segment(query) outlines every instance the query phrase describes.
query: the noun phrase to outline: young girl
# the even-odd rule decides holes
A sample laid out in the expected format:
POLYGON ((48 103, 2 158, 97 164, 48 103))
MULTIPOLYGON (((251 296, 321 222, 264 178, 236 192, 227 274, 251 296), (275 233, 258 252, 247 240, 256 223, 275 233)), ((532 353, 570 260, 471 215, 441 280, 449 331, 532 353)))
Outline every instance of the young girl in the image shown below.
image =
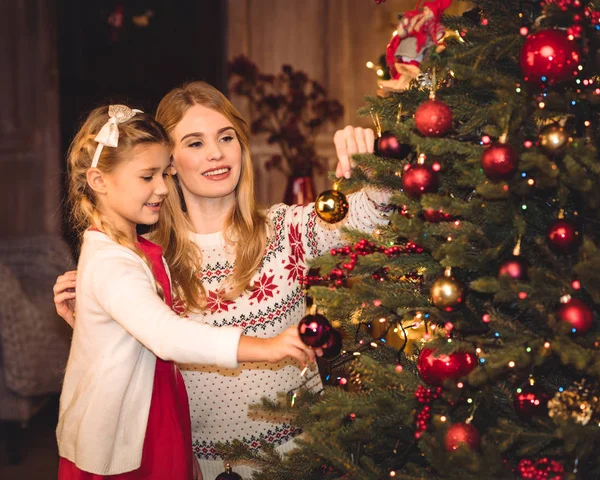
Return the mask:
POLYGON ((199 253, 189 238, 189 226, 179 207, 177 193, 169 174, 169 140, 163 128, 148 115, 120 104, 93 110, 75 138, 69 152, 69 197, 75 224, 84 235, 78 267, 76 323, 61 396, 57 435, 60 458, 59 479, 160 479, 189 480, 194 477, 189 410, 186 390, 181 375, 171 362, 216 365, 235 369, 241 361, 280 361, 289 356, 301 361, 314 360, 314 354, 299 339, 294 327, 274 338, 264 339, 243 336, 240 327, 216 328, 183 318, 173 312, 173 298, 177 297, 184 313, 202 309, 205 304, 199 277, 199 253), (137 224, 156 225, 155 235, 162 240, 161 247, 135 234, 137 224), (170 278, 162 254, 163 250, 172 272, 170 278))
MULTIPOLYGON (((191 238, 200 250, 202 293, 207 302, 203 313, 191 315, 192 320, 222 328, 241 327, 247 335, 269 338, 298 323, 305 314, 305 298, 301 280, 307 261, 342 244, 339 226, 323 225, 316 216, 313 204, 302 206, 275 205, 266 213, 255 204, 253 169, 249 149, 249 129, 239 112, 218 90, 202 82, 193 82, 166 94, 158 106, 157 119, 166 129, 171 139, 173 165, 192 230, 191 238)), ((284 453, 293 447, 293 438, 300 433, 295 426, 249 413, 249 406, 266 397, 275 400, 278 392, 296 389, 302 382, 297 370, 288 360, 273 365, 241 363, 237 368, 186 365, 183 371, 189 395, 194 448, 205 478, 212 479, 223 471, 223 463, 215 447, 218 442, 228 443, 238 440, 253 448, 258 448, 261 439, 276 445, 279 452, 284 453)), ((385 220, 389 193, 370 190, 349 195, 350 209, 344 225, 370 232, 385 220)), ((339 159, 336 175, 349 177, 351 171, 350 154, 373 151, 374 135, 372 130, 347 127, 334 136, 339 159)), ((70 302, 75 294, 66 290, 73 287, 74 271, 59 277, 55 286, 55 303, 60 316, 70 319, 70 302)), ((250 478, 253 469, 239 464, 234 470, 245 478, 250 478)), ((320 382, 316 379, 313 388, 320 388, 320 382)), ((161 244, 160 235, 153 237, 161 244)))

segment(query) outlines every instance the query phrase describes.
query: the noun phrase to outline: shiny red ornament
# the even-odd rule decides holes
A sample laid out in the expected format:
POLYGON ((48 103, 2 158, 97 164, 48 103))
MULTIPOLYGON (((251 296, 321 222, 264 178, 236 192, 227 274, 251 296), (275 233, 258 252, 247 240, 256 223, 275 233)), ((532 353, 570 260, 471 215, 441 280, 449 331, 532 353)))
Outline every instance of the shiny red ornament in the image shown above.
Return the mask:
POLYGON ((402 144, 392 132, 386 131, 375 141, 375 153, 380 156, 389 158, 402 159, 406 158, 409 153, 410 153, 411 149, 410 145, 402 144))
POLYGON ((419 199, 424 193, 433 193, 437 192, 439 181, 439 176, 437 172, 433 170, 432 166, 421 164, 417 164, 415 165, 407 165, 402 176, 402 185, 405 193, 410 197, 414 199, 419 199))
POLYGON ((460 446, 465 446, 472 450, 476 450, 479 449, 480 443, 480 435, 478 430, 473 425, 465 423, 455 423, 447 430, 445 437, 445 447, 448 452, 456 451, 460 446))
POLYGON ((323 358, 328 359, 332 359, 336 357, 340 354, 342 347, 342 337, 340 333, 335 329, 331 328, 328 341, 322 346, 323 354, 323 358))
POLYGON ((567 32, 555 29, 548 29, 539 31, 527 37, 520 52, 520 65, 524 80, 529 83, 539 85, 545 82, 552 84, 560 83, 575 77, 581 56, 576 41, 570 40, 567 32))
POLYGON ((514 148, 507 144, 499 143, 494 143, 484 150, 481 160, 481 166, 486 176, 493 181, 505 180, 511 177, 517 169, 518 155, 514 148))
POLYGON ((498 277, 506 277, 522 281, 527 280, 528 276, 528 262, 523 257, 519 256, 512 256, 511 258, 502 263, 498 271, 498 277))
POLYGON ((573 333, 582 334, 590 330, 594 321, 594 315, 592 310, 583 302, 577 299, 572 299, 561 305, 557 312, 557 316, 560 321, 567 323, 575 330, 573 333))
POLYGON ((537 385, 527 385, 522 388, 520 392, 516 392, 513 399, 513 403, 515 411, 520 418, 524 420, 528 420, 535 416, 546 416, 548 412, 548 408, 547 404, 551 396, 537 385))
POLYGON ((436 349, 425 348, 420 353, 417 362, 417 369, 422 380, 429 385, 442 385, 445 380, 449 379, 455 381, 469 374, 477 365, 477 358, 474 352, 456 352, 449 354, 441 354, 436 356, 436 349))
POLYGON ((581 234, 575 223, 567 219, 558 219, 551 224, 546 233, 546 237, 548 245, 553 252, 560 254, 569 254, 579 245, 581 234))
POLYGON ((444 135, 452 126, 453 117, 451 109, 443 101, 435 100, 429 100, 421 104, 417 109, 415 113, 415 125, 421 134, 428 137, 436 137, 444 135))
POLYGON ((298 327, 298 329, 301 340, 308 346, 315 347, 324 345, 328 342, 332 328, 327 318, 319 314, 307 315, 300 320, 298 327))

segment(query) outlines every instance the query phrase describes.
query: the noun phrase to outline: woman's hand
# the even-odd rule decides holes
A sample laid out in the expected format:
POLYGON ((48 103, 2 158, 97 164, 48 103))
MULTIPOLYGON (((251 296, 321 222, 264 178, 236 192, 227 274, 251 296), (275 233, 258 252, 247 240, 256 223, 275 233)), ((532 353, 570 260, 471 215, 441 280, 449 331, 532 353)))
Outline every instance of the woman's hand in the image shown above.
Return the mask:
POLYGON ((194 453, 192 454, 193 458, 193 480, 203 480, 203 476, 200 468, 198 460, 195 454, 194 453))
POLYGON ((53 288, 55 308, 57 313, 61 317, 73 328, 75 319, 74 315, 75 305, 75 291, 77 270, 69 271, 58 277, 53 288))
POLYGON ((369 128, 347 126, 342 130, 338 130, 334 135, 334 142, 338 159, 336 170, 336 177, 341 177, 350 178, 352 169, 354 166, 351 160, 352 155, 358 153, 374 153, 375 134, 373 130, 369 128))

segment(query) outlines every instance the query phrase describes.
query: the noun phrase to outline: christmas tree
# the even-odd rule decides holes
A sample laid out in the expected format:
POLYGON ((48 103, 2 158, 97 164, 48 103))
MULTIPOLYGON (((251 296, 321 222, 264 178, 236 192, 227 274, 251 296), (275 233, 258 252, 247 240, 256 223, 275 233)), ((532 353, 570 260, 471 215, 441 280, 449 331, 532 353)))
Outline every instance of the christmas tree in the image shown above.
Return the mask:
MULTIPOLYGON (((599 128, 600 1, 566 0, 522 1, 481 1, 465 15, 441 19, 448 32, 445 50, 431 48, 419 67, 421 73, 407 90, 368 99, 362 113, 373 118, 380 135, 375 155, 357 155, 354 175, 340 185, 345 194, 368 185, 392 190, 396 209, 375 233, 345 231, 349 245, 315 261, 308 282, 318 309, 343 336, 343 353, 321 367, 327 385, 323 392, 283 392, 280 403, 265 402, 260 408, 292 417, 305 431, 298 448, 283 459, 265 444, 260 452, 249 452, 235 446, 228 452, 231 459, 248 458, 263 468, 254 479, 529 479, 600 479, 600 236, 600 165, 597 148, 599 128)), ((333 337, 325 324, 321 342, 333 337)))

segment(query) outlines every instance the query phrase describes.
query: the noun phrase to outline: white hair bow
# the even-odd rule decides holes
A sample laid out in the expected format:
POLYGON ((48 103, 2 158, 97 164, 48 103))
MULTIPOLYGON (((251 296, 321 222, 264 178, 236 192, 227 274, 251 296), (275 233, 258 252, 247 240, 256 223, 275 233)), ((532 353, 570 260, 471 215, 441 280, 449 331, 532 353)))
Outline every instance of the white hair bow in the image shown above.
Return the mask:
POLYGON ((140 110, 136 109, 132 109, 124 105, 110 105, 108 111, 109 119, 101 129, 94 139, 98 144, 91 165, 92 168, 97 167, 100 155, 104 146, 114 147, 118 147, 119 134, 118 125, 127 121, 134 117, 136 113, 144 113, 140 110))

